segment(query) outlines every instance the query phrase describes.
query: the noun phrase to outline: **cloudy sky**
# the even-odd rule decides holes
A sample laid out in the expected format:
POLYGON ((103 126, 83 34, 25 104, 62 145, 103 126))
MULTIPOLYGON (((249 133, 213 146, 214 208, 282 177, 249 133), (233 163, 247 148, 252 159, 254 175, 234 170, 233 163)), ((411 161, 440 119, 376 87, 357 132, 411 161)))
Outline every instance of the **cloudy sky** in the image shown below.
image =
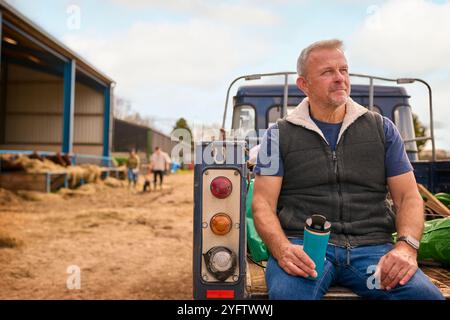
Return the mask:
MULTIPOLYGON (((450 1, 412 0, 337 0, 333 1, 317 0, 84 0, 8 0, 9 3, 116 81, 116 95, 131 101, 133 110, 154 118, 159 129, 168 130, 178 117, 183 116, 193 125, 220 123, 222 114, 226 88, 231 80, 243 74, 295 70, 297 56, 302 48, 314 41, 327 38, 339 38, 345 41, 351 72, 366 73, 386 77, 416 77, 426 79, 433 88, 436 146, 450 151, 450 1)), ((428 126, 427 96, 424 86, 413 84, 406 88, 412 96, 411 105, 423 123, 428 126)))

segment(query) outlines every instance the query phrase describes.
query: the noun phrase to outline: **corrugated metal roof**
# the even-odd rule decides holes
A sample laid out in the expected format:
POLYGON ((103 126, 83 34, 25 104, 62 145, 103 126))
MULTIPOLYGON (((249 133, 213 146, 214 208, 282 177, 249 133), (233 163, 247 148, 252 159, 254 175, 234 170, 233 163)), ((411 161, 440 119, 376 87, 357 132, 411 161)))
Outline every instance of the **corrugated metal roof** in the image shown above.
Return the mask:
POLYGON ((72 50, 63 44, 43 29, 22 14, 9 4, 2 0, 0 0, 0 7, 3 19, 13 24, 31 36, 67 59, 75 59, 78 69, 108 84, 114 83, 114 81, 96 68, 72 50))

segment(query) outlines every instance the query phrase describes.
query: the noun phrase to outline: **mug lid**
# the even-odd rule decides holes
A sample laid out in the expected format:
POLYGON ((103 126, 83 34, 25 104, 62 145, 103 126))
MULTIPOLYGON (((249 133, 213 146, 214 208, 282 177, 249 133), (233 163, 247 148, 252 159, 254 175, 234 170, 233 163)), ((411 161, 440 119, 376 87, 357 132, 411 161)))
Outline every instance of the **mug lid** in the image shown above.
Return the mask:
POLYGON ((327 233, 329 232, 331 227, 331 223, 327 221, 325 216, 318 214, 312 214, 311 217, 306 220, 305 227, 309 230, 320 233, 327 233))

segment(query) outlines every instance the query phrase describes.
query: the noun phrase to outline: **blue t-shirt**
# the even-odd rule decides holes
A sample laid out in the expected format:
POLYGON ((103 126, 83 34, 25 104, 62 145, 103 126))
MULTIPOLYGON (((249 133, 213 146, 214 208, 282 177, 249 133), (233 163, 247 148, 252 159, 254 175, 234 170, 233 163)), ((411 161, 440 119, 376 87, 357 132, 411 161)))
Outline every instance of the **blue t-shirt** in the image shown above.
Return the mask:
MULTIPOLYGON (((383 123, 385 138, 385 161, 386 177, 392 177, 414 170, 408 158, 403 141, 397 128, 391 120, 383 116, 383 123)), ((278 135, 279 131, 276 123, 268 129, 263 137, 257 159, 256 165, 254 169, 255 174, 273 176, 284 176, 284 166, 279 151, 279 140, 278 135)), ((341 128, 342 123, 334 124, 326 123, 313 119, 313 120, 322 131, 332 150, 335 150, 339 133, 341 128)))
POLYGON ((335 151, 338 137, 342 124, 343 123, 337 123, 337 124, 322 122, 311 117, 311 118, 316 124, 322 132, 327 140, 328 143, 333 151, 335 151))

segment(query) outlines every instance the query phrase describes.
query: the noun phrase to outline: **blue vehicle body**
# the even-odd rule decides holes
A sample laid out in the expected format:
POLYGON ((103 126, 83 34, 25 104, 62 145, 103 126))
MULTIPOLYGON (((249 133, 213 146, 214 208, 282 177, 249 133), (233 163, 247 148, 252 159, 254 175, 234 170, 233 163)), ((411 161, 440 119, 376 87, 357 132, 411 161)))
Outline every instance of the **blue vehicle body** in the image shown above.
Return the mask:
MULTIPOLYGON (((258 85, 256 86, 241 86, 233 100, 233 105, 234 109, 244 105, 253 107, 255 111, 255 129, 267 129, 269 122, 269 110, 276 108, 282 109, 284 85, 258 85)), ((424 185, 429 190, 434 193, 443 192, 450 193, 450 161, 417 161, 417 150, 409 150, 407 147, 407 152, 413 166, 417 182, 424 185)), ((374 86, 374 104, 376 111, 393 121, 397 126, 400 119, 396 119, 395 114, 396 110, 401 107, 407 107, 411 108, 409 101, 410 96, 406 92, 405 88, 397 86, 374 86)), ((352 85, 351 90, 351 98, 358 103, 365 106, 369 105, 369 85, 352 85)), ((288 92, 288 106, 296 106, 307 96, 295 85, 289 85, 288 92)), ((264 131, 258 131, 260 138, 264 131)), ((237 129, 235 124, 233 124, 233 129, 237 129)))
MULTIPOLYGON (((260 85, 256 86, 240 86, 234 99, 234 107, 241 105, 249 105, 255 108, 256 114, 256 120, 255 127, 258 129, 266 129, 268 125, 268 111, 274 107, 281 107, 283 104, 283 85, 260 85)), ((402 106, 409 106, 409 96, 404 88, 392 86, 375 86, 374 105, 380 109, 382 115, 394 121, 394 112, 397 107, 402 106)), ((369 91, 367 85, 352 85, 351 90, 351 96, 354 101, 364 106, 369 105, 369 91)), ((295 85, 289 85, 288 92, 288 106, 296 106, 307 96, 295 85)))

